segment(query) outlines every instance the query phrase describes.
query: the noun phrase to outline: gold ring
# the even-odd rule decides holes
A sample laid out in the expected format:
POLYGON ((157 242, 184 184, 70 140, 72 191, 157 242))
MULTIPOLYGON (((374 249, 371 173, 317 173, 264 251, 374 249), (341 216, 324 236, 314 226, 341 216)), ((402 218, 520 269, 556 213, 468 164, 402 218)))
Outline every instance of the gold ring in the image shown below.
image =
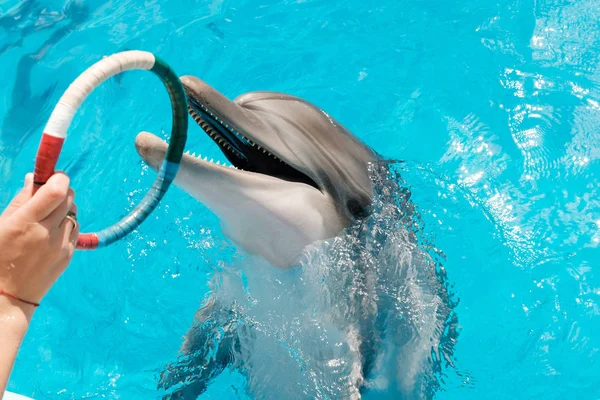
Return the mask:
POLYGON ((75 212, 69 211, 65 217, 65 219, 67 219, 73 223, 73 230, 77 225, 78 223, 75 212))

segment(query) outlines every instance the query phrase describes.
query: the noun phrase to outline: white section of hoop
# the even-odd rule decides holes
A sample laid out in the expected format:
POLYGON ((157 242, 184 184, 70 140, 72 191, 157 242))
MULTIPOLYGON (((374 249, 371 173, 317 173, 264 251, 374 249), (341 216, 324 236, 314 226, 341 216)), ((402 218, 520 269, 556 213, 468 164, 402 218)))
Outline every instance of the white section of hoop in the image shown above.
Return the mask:
POLYGON ((148 52, 135 50, 116 53, 99 61, 83 72, 66 90, 55 107, 43 132, 52 136, 62 138, 66 138, 67 131, 77 110, 89 94, 106 80, 115 75, 128 70, 139 69, 150 70, 155 65, 155 58, 153 54, 148 52))

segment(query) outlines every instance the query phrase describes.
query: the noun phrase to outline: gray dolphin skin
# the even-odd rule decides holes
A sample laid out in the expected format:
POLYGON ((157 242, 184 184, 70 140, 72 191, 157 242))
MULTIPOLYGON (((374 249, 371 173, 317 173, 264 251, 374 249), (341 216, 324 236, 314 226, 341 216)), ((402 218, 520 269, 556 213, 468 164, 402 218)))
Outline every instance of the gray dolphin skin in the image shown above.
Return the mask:
MULTIPOLYGON (((354 221, 367 216, 372 199, 372 183, 368 174, 368 164, 376 159, 375 153, 321 109, 300 98, 285 94, 272 92, 253 92, 245 94, 231 101, 204 82, 192 76, 181 77, 188 98, 190 114, 219 147, 233 167, 224 166, 188 153, 183 157, 175 184, 205 205, 219 217, 223 233, 239 246, 279 267, 293 266, 303 248, 316 241, 334 237, 354 221)), ((136 148, 143 160, 156 170, 162 162, 167 146, 165 142, 150 133, 141 132, 136 139, 136 148)))

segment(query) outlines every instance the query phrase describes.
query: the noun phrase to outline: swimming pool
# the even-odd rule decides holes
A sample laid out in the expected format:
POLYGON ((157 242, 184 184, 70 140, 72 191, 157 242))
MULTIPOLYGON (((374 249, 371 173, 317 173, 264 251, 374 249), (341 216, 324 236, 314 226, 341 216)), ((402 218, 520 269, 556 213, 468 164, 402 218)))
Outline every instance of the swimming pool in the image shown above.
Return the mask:
MULTIPOLYGON (((252 90, 275 90, 294 94, 318 104, 386 158, 405 160, 401 171, 436 247, 445 254, 444 265, 456 299, 460 333, 452 355, 455 368, 444 368, 437 399, 569 398, 594 399, 600 397, 597 353, 600 346, 600 199, 600 68, 600 7, 597 2, 447 1, 437 3, 384 1, 371 2, 279 1, 218 0, 208 1, 88 1, 86 7, 50 0, 3 3, 0 18, 0 66, 7 76, 0 83, 2 207, 19 187, 24 174, 30 170, 44 124, 60 94, 79 73, 101 57, 124 49, 145 49, 160 55, 180 74, 197 75, 230 97, 252 90)), ((70 268, 51 291, 35 318, 15 368, 8 390, 38 398, 157 398, 159 374, 173 361, 215 271, 239 257, 220 231, 216 217, 180 190, 172 187, 157 210, 137 232, 109 248, 76 255, 70 268)), ((93 231, 120 217, 140 199, 155 177, 134 152, 133 139, 140 129, 160 133, 170 128, 168 100, 159 81, 143 72, 131 72, 102 86, 88 99, 74 121, 59 165, 71 175, 83 227, 93 231)), ((209 389, 204 398, 244 398, 244 376, 227 370, 209 389)), ((220 152, 197 127, 190 126, 188 147, 222 160, 220 152)))

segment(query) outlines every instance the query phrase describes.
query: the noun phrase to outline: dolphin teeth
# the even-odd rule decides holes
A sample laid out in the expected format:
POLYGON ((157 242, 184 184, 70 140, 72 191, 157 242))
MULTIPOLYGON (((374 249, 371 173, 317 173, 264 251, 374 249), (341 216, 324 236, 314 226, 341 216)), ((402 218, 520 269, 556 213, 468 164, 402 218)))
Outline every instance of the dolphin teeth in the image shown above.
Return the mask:
POLYGON ((216 165, 220 165, 220 161, 217 160, 216 163, 216 165))
POLYGON ((212 159, 211 157, 210 162, 213 163, 213 158, 212 159))

